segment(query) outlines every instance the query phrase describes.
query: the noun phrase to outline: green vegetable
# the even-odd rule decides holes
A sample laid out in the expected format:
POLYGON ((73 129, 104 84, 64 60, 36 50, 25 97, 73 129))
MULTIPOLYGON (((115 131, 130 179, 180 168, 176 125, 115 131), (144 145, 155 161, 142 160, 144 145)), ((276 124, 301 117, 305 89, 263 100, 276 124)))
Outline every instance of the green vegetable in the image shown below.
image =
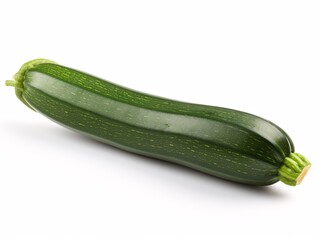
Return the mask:
POLYGON ((294 146, 291 139, 281 128, 266 120, 250 114, 234 110, 218 107, 181 102, 150 95, 125 88, 101 79, 73 69, 59 65, 51 61, 43 59, 37 59, 24 64, 12 80, 6 81, 6 85, 15 87, 17 97, 26 105, 32 109, 41 113, 57 123, 98 140, 122 149, 135 153, 164 160, 182 165, 225 179, 241 183, 253 185, 271 185, 279 180, 293 186, 300 183, 311 165, 306 158, 299 154, 294 152, 294 146))

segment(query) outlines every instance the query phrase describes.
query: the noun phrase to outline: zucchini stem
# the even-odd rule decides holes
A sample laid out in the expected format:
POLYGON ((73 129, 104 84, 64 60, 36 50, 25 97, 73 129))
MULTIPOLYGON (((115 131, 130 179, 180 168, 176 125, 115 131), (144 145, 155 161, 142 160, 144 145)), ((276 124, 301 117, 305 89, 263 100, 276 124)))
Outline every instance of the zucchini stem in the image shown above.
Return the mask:
POLYGON ((298 153, 290 153, 290 155, 284 159, 283 165, 279 168, 278 173, 278 179, 284 183, 291 186, 295 186, 301 183, 311 166, 311 163, 302 155, 298 153))
POLYGON ((6 80, 5 83, 6 86, 10 86, 15 87, 17 86, 17 82, 14 80, 6 80))

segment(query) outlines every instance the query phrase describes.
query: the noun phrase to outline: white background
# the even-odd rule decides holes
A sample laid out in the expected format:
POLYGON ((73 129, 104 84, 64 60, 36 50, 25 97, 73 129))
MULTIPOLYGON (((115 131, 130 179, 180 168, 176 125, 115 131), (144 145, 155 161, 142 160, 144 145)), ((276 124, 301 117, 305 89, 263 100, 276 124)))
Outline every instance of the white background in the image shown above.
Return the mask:
POLYGON ((0 2, 0 193, 0 239, 173 239, 319 239, 318 224, 319 207, 318 160, 319 45, 319 1, 255 1, 162 1, 29 1, 5 0, 0 2), (224 181, 181 167, 127 153, 99 143, 63 128, 27 108, 15 97, 13 88, 4 87, 4 80, 9 79, 24 62, 41 57, 51 59, 61 64, 85 71, 128 87, 153 94, 185 101, 228 107, 256 114, 274 122, 290 134, 296 146, 296 151, 306 155, 314 165, 302 184, 296 187, 290 187, 280 183, 267 187, 249 187, 224 181))

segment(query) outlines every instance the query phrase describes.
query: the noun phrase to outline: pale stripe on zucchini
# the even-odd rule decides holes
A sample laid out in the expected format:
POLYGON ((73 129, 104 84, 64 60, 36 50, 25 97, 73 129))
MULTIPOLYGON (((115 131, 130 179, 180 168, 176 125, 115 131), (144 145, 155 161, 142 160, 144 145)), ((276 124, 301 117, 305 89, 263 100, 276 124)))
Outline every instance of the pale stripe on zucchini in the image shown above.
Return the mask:
POLYGON ((267 185, 275 183, 279 180, 293 187, 301 182, 311 165, 307 159, 294 151, 294 146, 292 140, 281 128, 269 121, 251 114, 225 108, 175 101, 135 91, 70 68, 59 65, 49 60, 43 59, 37 59, 24 64, 12 80, 7 80, 6 85, 15 87, 16 95, 25 105, 64 126, 108 144, 135 153, 172 162, 218 177, 228 180, 251 185, 267 185))

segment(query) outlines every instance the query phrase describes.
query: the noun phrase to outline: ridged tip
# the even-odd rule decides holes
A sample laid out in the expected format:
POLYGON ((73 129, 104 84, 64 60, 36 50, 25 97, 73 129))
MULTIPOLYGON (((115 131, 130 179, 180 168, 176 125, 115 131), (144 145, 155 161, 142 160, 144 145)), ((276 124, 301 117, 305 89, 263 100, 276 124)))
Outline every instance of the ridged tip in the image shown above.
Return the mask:
POLYGON ((19 70, 14 76, 14 80, 18 82, 23 82, 26 72, 31 69, 35 67, 40 64, 47 63, 56 63, 52 61, 47 59, 39 58, 27 62, 23 64, 19 70))
POLYGON ((302 155, 298 153, 292 153, 287 157, 285 158, 283 164, 280 168, 278 172, 278 179, 284 183, 291 186, 295 186, 301 183, 311 166, 311 163, 302 155))
POLYGON ((32 109, 32 107, 23 99, 22 95, 24 88, 23 81, 24 83, 25 76, 27 72, 28 71, 36 66, 40 64, 47 63, 55 63, 53 61, 41 58, 40 58, 38 59, 37 59, 29 61, 22 65, 18 72, 13 76, 14 80, 6 80, 5 85, 7 86, 11 86, 15 87, 15 92, 17 97, 27 106, 32 109))

